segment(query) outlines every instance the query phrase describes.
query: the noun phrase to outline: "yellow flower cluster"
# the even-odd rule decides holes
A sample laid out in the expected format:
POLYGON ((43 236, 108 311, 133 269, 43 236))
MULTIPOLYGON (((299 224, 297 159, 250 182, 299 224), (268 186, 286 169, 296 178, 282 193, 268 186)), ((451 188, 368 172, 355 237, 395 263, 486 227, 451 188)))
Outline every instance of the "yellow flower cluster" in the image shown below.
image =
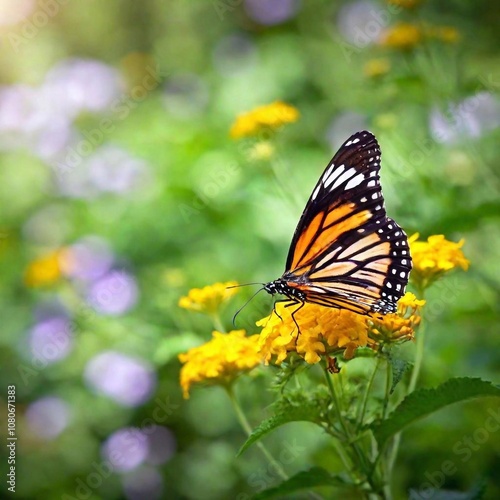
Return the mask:
POLYGON ((418 241, 419 234, 417 233, 409 238, 410 251, 413 261, 413 268, 411 276, 412 280, 420 287, 424 287, 444 273, 458 267, 467 270, 469 266, 469 262, 465 257, 461 249, 464 243, 463 239, 456 243, 445 239, 444 235, 434 235, 429 237, 427 241, 418 241))
POLYGON ((422 41, 423 35, 421 28, 413 24, 401 22, 393 26, 386 31, 380 43, 385 46, 403 50, 408 50, 413 48, 422 41))
POLYGON ((393 314, 388 314, 384 316, 373 316, 370 321, 369 336, 369 346, 377 350, 379 346, 389 343, 402 342, 414 339, 415 328, 420 324, 421 319, 420 312, 421 308, 425 305, 426 301, 417 299, 413 293, 408 292, 398 301, 398 312, 393 314))
POLYGON ((446 43, 456 43, 460 37, 458 30, 454 27, 448 26, 419 25, 405 22, 400 22, 387 29, 381 39, 380 43, 384 46, 402 50, 409 50, 414 48, 425 40, 437 40, 446 43))
POLYGON ((181 307, 186 309, 211 315, 216 313, 222 304, 226 302, 239 291, 237 288, 228 288, 237 286, 238 282, 233 281, 222 283, 217 283, 201 288, 195 288, 190 290, 187 296, 181 297, 178 304, 181 307))
POLYGON ((299 111, 294 107, 281 101, 277 101, 267 105, 260 106, 246 113, 239 115, 233 124, 230 131, 230 136, 234 139, 238 139, 244 137, 254 136, 264 130, 275 130, 286 124, 295 122, 299 117, 299 111))
POLYGON ((296 352, 305 359, 307 363, 313 364, 319 362, 322 355, 343 350, 345 358, 349 359, 353 357, 357 347, 366 346, 368 341, 368 330, 366 318, 346 310, 323 307, 313 304, 306 303, 298 311, 296 306, 286 307, 286 303, 279 302, 275 304, 277 314, 273 313, 269 316, 257 322, 257 326, 263 326, 259 340, 260 348, 266 364, 273 358, 276 364, 280 364, 290 352, 296 352), (292 312, 297 311, 292 319, 292 312), (300 335, 297 329, 297 324, 300 330, 300 335))
POLYGON ((61 250, 57 250, 44 255, 32 261, 28 266, 26 270, 24 280, 26 285, 30 287, 47 286, 56 282, 62 277, 61 258, 61 250))
POLYGON ((261 363, 262 357, 259 351, 258 341, 259 335, 245 336, 245 330, 236 330, 226 334, 214 331, 212 340, 198 347, 192 348, 186 353, 179 355, 179 359, 183 364, 180 375, 180 381, 184 397, 189 399, 189 390, 194 383, 204 382, 218 384, 229 384, 237 375, 250 370, 261 363))

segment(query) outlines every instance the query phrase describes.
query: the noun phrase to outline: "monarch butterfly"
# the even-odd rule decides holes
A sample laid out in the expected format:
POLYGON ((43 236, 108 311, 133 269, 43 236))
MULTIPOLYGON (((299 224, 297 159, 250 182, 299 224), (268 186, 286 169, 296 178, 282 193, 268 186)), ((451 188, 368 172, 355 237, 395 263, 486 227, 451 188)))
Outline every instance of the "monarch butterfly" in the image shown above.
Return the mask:
POLYGON ((397 223, 386 216, 379 178, 381 150, 375 136, 367 131, 361 131, 351 136, 341 147, 327 166, 310 196, 293 236, 287 259, 285 272, 281 277, 264 285, 264 289, 272 295, 278 293, 286 296, 290 306, 300 304, 292 316, 307 302, 329 307, 346 309, 362 315, 377 313, 386 314, 396 312, 398 300, 404 295, 412 265, 407 236, 397 223))

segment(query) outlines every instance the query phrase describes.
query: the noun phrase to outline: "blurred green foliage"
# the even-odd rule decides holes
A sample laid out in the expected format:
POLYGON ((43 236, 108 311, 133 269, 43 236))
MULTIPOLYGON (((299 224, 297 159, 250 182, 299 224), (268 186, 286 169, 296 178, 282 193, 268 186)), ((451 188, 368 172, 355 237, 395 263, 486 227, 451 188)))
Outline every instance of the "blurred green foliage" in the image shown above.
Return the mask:
MULTIPOLYGON (((346 39, 348 2, 302 1, 288 19, 268 26, 252 17, 251 2, 228 1, 57 2, 39 2, 15 23, 17 6, 3 7, 7 21, 0 28, 3 44, 0 60, 4 89, 23 84, 39 87, 50 69, 68 57, 98 60, 116 69, 127 83, 117 97, 125 108, 89 109, 73 117, 70 130, 103 135, 91 149, 112 143, 144 163, 144 178, 124 192, 105 190, 86 196, 67 196, 57 183, 57 168, 33 150, 31 136, 17 147, 20 128, 11 133, 2 123, 0 257, 2 413, 7 414, 6 386, 16 384, 17 445, 16 492, 19 498, 142 498, 245 499, 279 480, 255 448, 235 459, 244 438, 224 392, 218 388, 194 389, 190 401, 183 401, 178 382, 178 353, 209 339, 212 327, 206 318, 178 309, 177 302, 190 288, 225 280, 268 282, 281 274, 293 230, 316 179, 334 151, 355 128, 367 127, 377 135, 383 152, 381 175, 388 212, 411 234, 444 234, 451 240, 467 239, 463 250, 471 262, 470 270, 437 283, 428 295, 429 339, 421 385, 432 386, 452 376, 475 376, 498 381, 499 228, 499 122, 498 5, 494 2, 424 2, 420 9, 391 13, 385 3, 362 2, 357 26, 362 32, 376 13, 386 12, 377 33, 399 21, 454 26, 461 35, 458 43, 422 42, 409 51, 346 39), (87 305, 85 284, 65 276, 48 286, 28 287, 23 277, 30 263, 49 252, 70 246, 89 235, 101 237, 111 248, 116 266, 137 280, 138 300, 121 314, 103 313, 87 305), (102 444, 119 428, 145 428, 153 422, 170 430, 176 441, 168 460, 125 472, 91 475, 103 460, 102 444), (145 403, 127 406, 93 390, 84 374, 94 356, 109 349, 148 363, 157 382, 145 403), (227 133, 236 114, 279 98, 299 108, 302 118, 278 135, 275 155, 269 162, 250 159, 251 141, 231 141, 227 133), (73 335, 70 351, 52 363, 33 355, 30 337, 41 313, 55 307, 64 309, 73 335), (66 403, 69 417, 58 434, 47 437, 26 415, 34 402, 51 395, 66 403), (389 71, 377 76, 365 75, 364 64, 380 57, 389 61, 389 71), (140 94, 146 69, 152 67, 158 83, 140 94), (449 139, 440 142, 431 128, 432 115, 449 139), (112 132, 102 132, 102 118, 112 120, 112 132)), ((441 411, 403 435, 404 443, 396 470, 396 498, 407 498, 408 490, 439 480, 442 463, 451 459, 457 471, 445 477, 445 488, 466 490, 485 477, 488 498, 499 498, 500 441, 496 433, 478 437, 489 411, 499 413, 499 401, 486 399, 441 411)), ((334 470, 342 468, 334 451, 317 429, 307 424, 291 424, 265 439, 277 457, 286 450, 282 465, 292 474, 315 464, 334 470)), ((265 389, 276 369, 270 367, 240 381, 237 390, 251 422, 261 422, 274 395, 265 389)), ((256 334, 255 321, 269 313, 272 299, 260 296, 239 315, 237 327, 256 334)), ((226 310, 224 321, 229 328, 232 314, 252 292, 245 287, 226 310)), ((78 175, 84 164, 68 171, 65 179, 78 175)), ((64 92, 46 97, 56 102, 64 92)), ((123 175, 117 169, 108 183, 123 175)), ((4 423, 0 435, 8 437, 4 423)))

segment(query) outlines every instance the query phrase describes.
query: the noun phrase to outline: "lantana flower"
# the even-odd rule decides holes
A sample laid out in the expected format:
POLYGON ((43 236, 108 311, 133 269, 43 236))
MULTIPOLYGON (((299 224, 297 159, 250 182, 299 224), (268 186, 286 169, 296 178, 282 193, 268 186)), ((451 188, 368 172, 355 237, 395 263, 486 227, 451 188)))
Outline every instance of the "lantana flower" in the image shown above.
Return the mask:
POLYGON ((184 398, 189 398, 189 391, 192 385, 203 382, 214 385, 228 385, 239 375, 252 369, 261 363, 263 357, 259 351, 258 335, 245 336, 245 330, 236 330, 226 334, 214 330, 212 340, 200 346, 191 349, 187 352, 179 355, 179 359, 183 364, 180 374, 180 381, 183 392, 184 398))
POLYGON ((292 123, 298 120, 299 116, 299 112, 295 107, 281 101, 277 101, 270 104, 257 107, 250 111, 239 115, 233 124, 230 131, 230 136, 234 139, 253 136, 264 130, 275 130, 286 124, 292 123))
POLYGON ((423 38, 423 33, 421 28, 414 24, 401 22, 394 25, 386 30, 381 40, 381 45, 403 50, 409 50, 420 44, 423 38))
POLYGON ((263 327, 259 338, 259 343, 266 365, 273 357, 275 364, 280 364, 290 352, 297 352, 308 364, 315 364, 321 360, 322 355, 342 351, 345 358, 349 359, 353 357, 357 347, 367 346, 368 337, 367 318, 345 310, 325 307, 313 304, 305 303, 299 310, 296 306, 286 307, 286 303, 278 302, 274 305, 276 310, 269 316, 258 321, 257 325, 263 327), (296 330, 298 325, 300 332, 296 330))
POLYGON ((420 324, 421 320, 420 312, 421 308, 425 305, 426 301, 417 299, 415 295, 408 291, 399 301, 397 313, 382 315, 373 315, 370 320, 369 337, 369 346, 376 349, 383 344, 413 340, 416 327, 420 324))
POLYGON ((30 262, 26 270, 24 280, 27 286, 32 287, 45 286, 50 285, 56 282, 61 278, 62 274, 61 260, 62 250, 57 250, 46 254, 30 262))
POLYGON ((469 262, 465 257, 461 249, 464 243, 464 238, 457 243, 445 239, 444 235, 434 235, 429 237, 427 241, 418 241, 419 235, 418 232, 409 238, 410 249, 413 261, 413 268, 411 276, 412 281, 420 288, 428 286, 433 281, 445 273, 458 267, 467 270, 469 266, 469 262))
POLYGON ((460 35, 457 29, 451 26, 446 26, 422 24, 416 24, 404 22, 400 22, 388 28, 383 35, 380 41, 381 45, 392 48, 403 50, 408 50, 412 49, 421 43, 426 40, 435 40, 446 43, 455 43, 460 39, 460 35))
POLYGON ((222 304, 226 302, 238 292, 238 288, 230 288, 238 285, 238 283, 234 281, 228 281, 230 282, 220 283, 220 282, 200 288, 194 288, 189 291, 187 296, 181 297, 178 304, 181 307, 193 311, 205 313, 211 315, 216 314, 222 304))

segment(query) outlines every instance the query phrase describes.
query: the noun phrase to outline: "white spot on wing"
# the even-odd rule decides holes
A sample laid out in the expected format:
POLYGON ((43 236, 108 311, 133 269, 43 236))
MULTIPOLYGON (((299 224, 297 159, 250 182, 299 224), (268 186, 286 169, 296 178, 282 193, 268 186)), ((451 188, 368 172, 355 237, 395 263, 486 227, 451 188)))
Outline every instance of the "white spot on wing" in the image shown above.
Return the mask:
POLYGON ((312 199, 315 200, 318 194, 320 189, 320 185, 318 183, 318 185, 315 189, 312 194, 312 199))
POLYGON ((360 140, 359 138, 355 138, 357 139, 350 140, 345 143, 345 146, 350 146, 350 145, 358 143, 360 140))
POLYGON ((360 173, 354 177, 346 184, 345 188, 346 190, 349 189, 353 188, 359 185, 364 179, 365 178, 363 174, 360 173))
POLYGON ((337 178, 332 188, 333 189, 339 186, 340 185, 355 174, 356 172, 354 168, 350 168, 347 170, 341 175, 337 178))
POLYGON ((372 187, 376 185, 376 183, 373 179, 372 181, 369 181, 367 185, 368 187, 372 187))
MULTIPOLYGON (((336 170, 330 173, 330 169, 327 172, 328 175, 323 176, 323 182, 325 187, 327 187, 345 170, 345 166, 344 165, 340 165, 336 170)), ((333 168, 333 164, 332 166, 331 168, 333 168)))

